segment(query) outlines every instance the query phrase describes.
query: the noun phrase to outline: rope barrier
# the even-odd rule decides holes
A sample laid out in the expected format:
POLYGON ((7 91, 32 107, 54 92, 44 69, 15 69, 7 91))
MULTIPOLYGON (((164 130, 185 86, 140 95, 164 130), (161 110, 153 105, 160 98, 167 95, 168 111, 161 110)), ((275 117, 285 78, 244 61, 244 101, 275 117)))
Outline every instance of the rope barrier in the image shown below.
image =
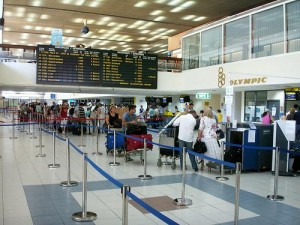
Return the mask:
POLYGON ((128 195, 131 199, 144 208, 149 212, 154 215, 161 220, 166 223, 170 225, 179 225, 179 224, 167 217, 161 213, 157 210, 153 208, 142 200, 140 199, 132 193, 130 192, 128 192, 128 195))
POLYGON ((273 147, 267 147, 253 146, 243 145, 235 144, 224 142, 224 145, 229 146, 235 147, 239 147, 247 149, 251 149, 264 150, 274 150, 277 148, 273 147))
POLYGON ((121 188, 122 188, 123 184, 114 178, 112 177, 98 166, 90 159, 89 158, 89 157, 86 158, 87 162, 89 162, 92 167, 108 180, 118 187, 121 188))

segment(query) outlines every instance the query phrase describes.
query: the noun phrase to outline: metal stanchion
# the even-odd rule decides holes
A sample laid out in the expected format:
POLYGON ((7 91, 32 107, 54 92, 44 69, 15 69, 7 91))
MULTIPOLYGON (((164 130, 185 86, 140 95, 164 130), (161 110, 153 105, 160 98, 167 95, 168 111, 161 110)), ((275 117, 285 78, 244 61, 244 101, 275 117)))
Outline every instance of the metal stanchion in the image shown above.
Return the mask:
POLYGON ((128 225, 128 199, 127 192, 131 191, 130 190, 130 186, 126 185, 123 185, 122 190, 121 188, 122 200, 122 225, 128 225))
POLYGON ((67 181, 62 181, 60 184, 61 186, 66 187, 71 187, 79 185, 77 184, 79 183, 75 181, 71 181, 70 164, 70 149, 69 140, 67 137, 66 141, 67 153, 67 181))
POLYGON ((182 194, 181 198, 174 199, 174 203, 179 206, 183 206, 192 205, 192 200, 190 199, 185 198, 185 183, 186 167, 186 147, 183 147, 182 152, 183 157, 182 168, 183 173, 182 176, 182 194))
POLYGON ((277 145, 275 153, 275 170, 274 187, 274 193, 273 195, 269 195, 266 197, 270 200, 275 201, 283 201, 285 197, 278 195, 278 186, 279 170, 279 161, 280 155, 279 148, 277 145))
POLYGON ((32 132, 32 136, 29 138, 33 139, 36 139, 37 138, 36 135, 36 129, 35 125, 36 121, 35 120, 33 124, 32 127, 33 125, 32 129, 33 131, 32 132))
POLYGON ((82 212, 78 212, 73 214, 72 217, 72 219, 78 222, 87 222, 92 221, 97 219, 97 214, 92 212, 87 211, 87 161, 84 159, 87 157, 87 153, 84 153, 83 156, 83 175, 82 180, 83 178, 82 185, 82 212))
POLYGON ((147 141, 145 137, 144 142, 144 152, 143 150, 144 154, 144 173, 143 175, 139 175, 138 178, 141 180, 147 180, 152 179, 152 176, 151 175, 147 175, 146 171, 147 159, 146 161, 147 157, 147 141))
POLYGON ((9 138, 12 139, 17 139, 17 137, 15 135, 15 119, 13 114, 12 127, 12 137, 9 138))
POLYGON ((39 145, 36 145, 36 147, 44 147, 44 145, 42 145, 42 127, 40 127, 39 130, 39 145))
POLYGON ((30 112, 29 116, 28 129, 29 129, 27 134, 30 135, 31 133, 31 123, 32 119, 32 115, 30 112))
POLYGON ((83 144, 83 124, 81 121, 81 144, 77 146, 81 147, 85 147, 86 145, 83 144))
POLYGON ((113 133, 114 131, 114 154, 113 158, 114 156, 114 161, 109 163, 109 165, 114 166, 119 166, 120 164, 120 162, 116 162, 116 132, 114 129, 113 133))
POLYGON ((53 163, 48 165, 48 168, 59 168, 60 166, 60 164, 55 164, 55 132, 53 132, 53 163))
POLYGON ((36 157, 45 157, 46 155, 47 154, 43 154, 42 151, 42 147, 44 147, 44 145, 42 145, 42 129, 40 126, 39 133, 39 145, 37 145, 35 146, 40 148, 40 150, 39 154, 36 155, 36 157))
POLYGON ((99 134, 98 130, 99 128, 97 124, 96 129, 96 152, 91 153, 94 155, 104 155, 100 152, 99 151, 99 134))
POLYGON ((240 186, 240 180, 241 168, 241 164, 239 161, 236 165, 236 183, 235 200, 235 204, 234 221, 234 225, 237 225, 238 224, 239 216, 239 202, 240 186))
MULTIPOLYGON (((216 177, 216 180, 221 181, 228 181, 229 179, 228 177, 224 177, 224 166, 225 165, 221 164, 221 175, 220 177, 216 177)), ((222 142, 222 147, 221 156, 221 160, 224 161, 224 142, 222 142)))

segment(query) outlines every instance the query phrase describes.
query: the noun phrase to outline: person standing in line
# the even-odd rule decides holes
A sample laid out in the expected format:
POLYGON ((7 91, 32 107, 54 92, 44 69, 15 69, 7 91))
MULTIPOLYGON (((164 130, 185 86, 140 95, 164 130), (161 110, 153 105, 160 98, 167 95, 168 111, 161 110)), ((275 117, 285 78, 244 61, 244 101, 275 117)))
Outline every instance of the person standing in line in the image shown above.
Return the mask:
POLYGON ((62 134, 65 134, 67 123, 68 110, 69 106, 68 108, 68 103, 63 103, 61 108, 60 109, 60 115, 62 130, 62 134))
POLYGON ((270 125, 273 121, 273 119, 270 114, 270 110, 268 109, 266 109, 264 113, 262 115, 262 123, 266 125, 270 125))
POLYGON ((286 119, 287 120, 294 120, 295 108, 291 108, 289 112, 289 114, 287 114, 286 119))
MULTIPOLYGON (((179 126, 179 134, 178 132, 179 146, 181 148, 186 147, 186 150, 191 150, 193 149, 194 129, 196 122, 195 116, 197 115, 195 110, 191 110, 185 115, 183 115, 179 117, 173 122, 173 126, 179 126)), ((195 155, 189 154, 190 161, 192 165, 192 167, 196 172, 198 171, 198 167, 196 162, 195 155)), ((182 168, 183 154, 180 151, 180 164, 182 170, 182 168)))
POLYGON ((126 128, 128 123, 135 123, 137 121, 137 117, 135 113, 136 113, 136 105, 129 105, 128 108, 129 111, 123 114, 122 123, 122 124, 126 131, 126 128))
POLYGON ((144 111, 143 105, 140 105, 139 114, 142 114, 144 111))
MULTIPOLYGON (((207 107, 204 110, 203 116, 200 121, 200 124, 198 132, 198 140, 204 142, 207 148, 207 152, 205 154, 206 156, 217 159, 221 159, 221 150, 217 140, 217 136, 216 132, 217 128, 217 123, 215 118, 212 112, 211 108, 207 107)), ((204 159, 201 166, 201 170, 203 170, 204 166, 204 159)))
POLYGON ((192 110, 193 110, 194 104, 191 102, 187 104, 189 105, 186 106, 186 110, 184 111, 188 112, 192 110))
POLYGON ((102 128, 102 133, 104 133, 103 126, 105 122, 106 114, 104 104, 100 103, 99 104, 99 108, 98 106, 97 112, 99 123, 99 127, 102 128))

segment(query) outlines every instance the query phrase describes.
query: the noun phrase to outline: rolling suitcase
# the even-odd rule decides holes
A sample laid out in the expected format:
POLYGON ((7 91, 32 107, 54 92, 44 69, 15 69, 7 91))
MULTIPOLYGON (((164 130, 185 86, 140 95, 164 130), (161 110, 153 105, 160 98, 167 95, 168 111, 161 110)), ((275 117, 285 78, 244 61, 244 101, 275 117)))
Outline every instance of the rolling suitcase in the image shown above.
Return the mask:
MULTIPOLYGON (((113 150, 114 148, 114 134, 112 133, 108 133, 106 137, 107 138, 106 143, 107 152, 108 151, 113 150)), ((125 145, 124 137, 125 136, 121 135, 116 134, 116 149, 124 149, 125 145)))
MULTIPOLYGON (((142 140, 138 140, 131 138, 127 138, 126 141, 126 151, 133 151, 139 149, 143 149, 144 147, 144 141, 142 140)), ((137 138, 143 139, 145 138, 150 141, 152 141, 152 136, 151 134, 148 134, 144 135, 131 135, 132 137, 137 138)), ((148 149, 152 149, 153 147, 154 146, 150 143, 147 143, 147 147, 148 149)))

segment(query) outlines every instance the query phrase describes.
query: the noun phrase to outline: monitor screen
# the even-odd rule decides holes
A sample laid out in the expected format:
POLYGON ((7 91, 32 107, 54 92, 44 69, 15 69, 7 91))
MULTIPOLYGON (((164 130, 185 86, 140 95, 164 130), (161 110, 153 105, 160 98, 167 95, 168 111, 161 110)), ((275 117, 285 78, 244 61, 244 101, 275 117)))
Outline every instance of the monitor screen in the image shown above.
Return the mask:
POLYGON ((296 100, 296 92, 286 92, 286 100, 292 101, 296 100))
POLYGON ((167 98, 163 98, 162 102, 164 103, 168 103, 167 98))
POLYGON ((179 98, 179 102, 182 103, 184 103, 184 101, 185 103, 184 98, 179 98))

